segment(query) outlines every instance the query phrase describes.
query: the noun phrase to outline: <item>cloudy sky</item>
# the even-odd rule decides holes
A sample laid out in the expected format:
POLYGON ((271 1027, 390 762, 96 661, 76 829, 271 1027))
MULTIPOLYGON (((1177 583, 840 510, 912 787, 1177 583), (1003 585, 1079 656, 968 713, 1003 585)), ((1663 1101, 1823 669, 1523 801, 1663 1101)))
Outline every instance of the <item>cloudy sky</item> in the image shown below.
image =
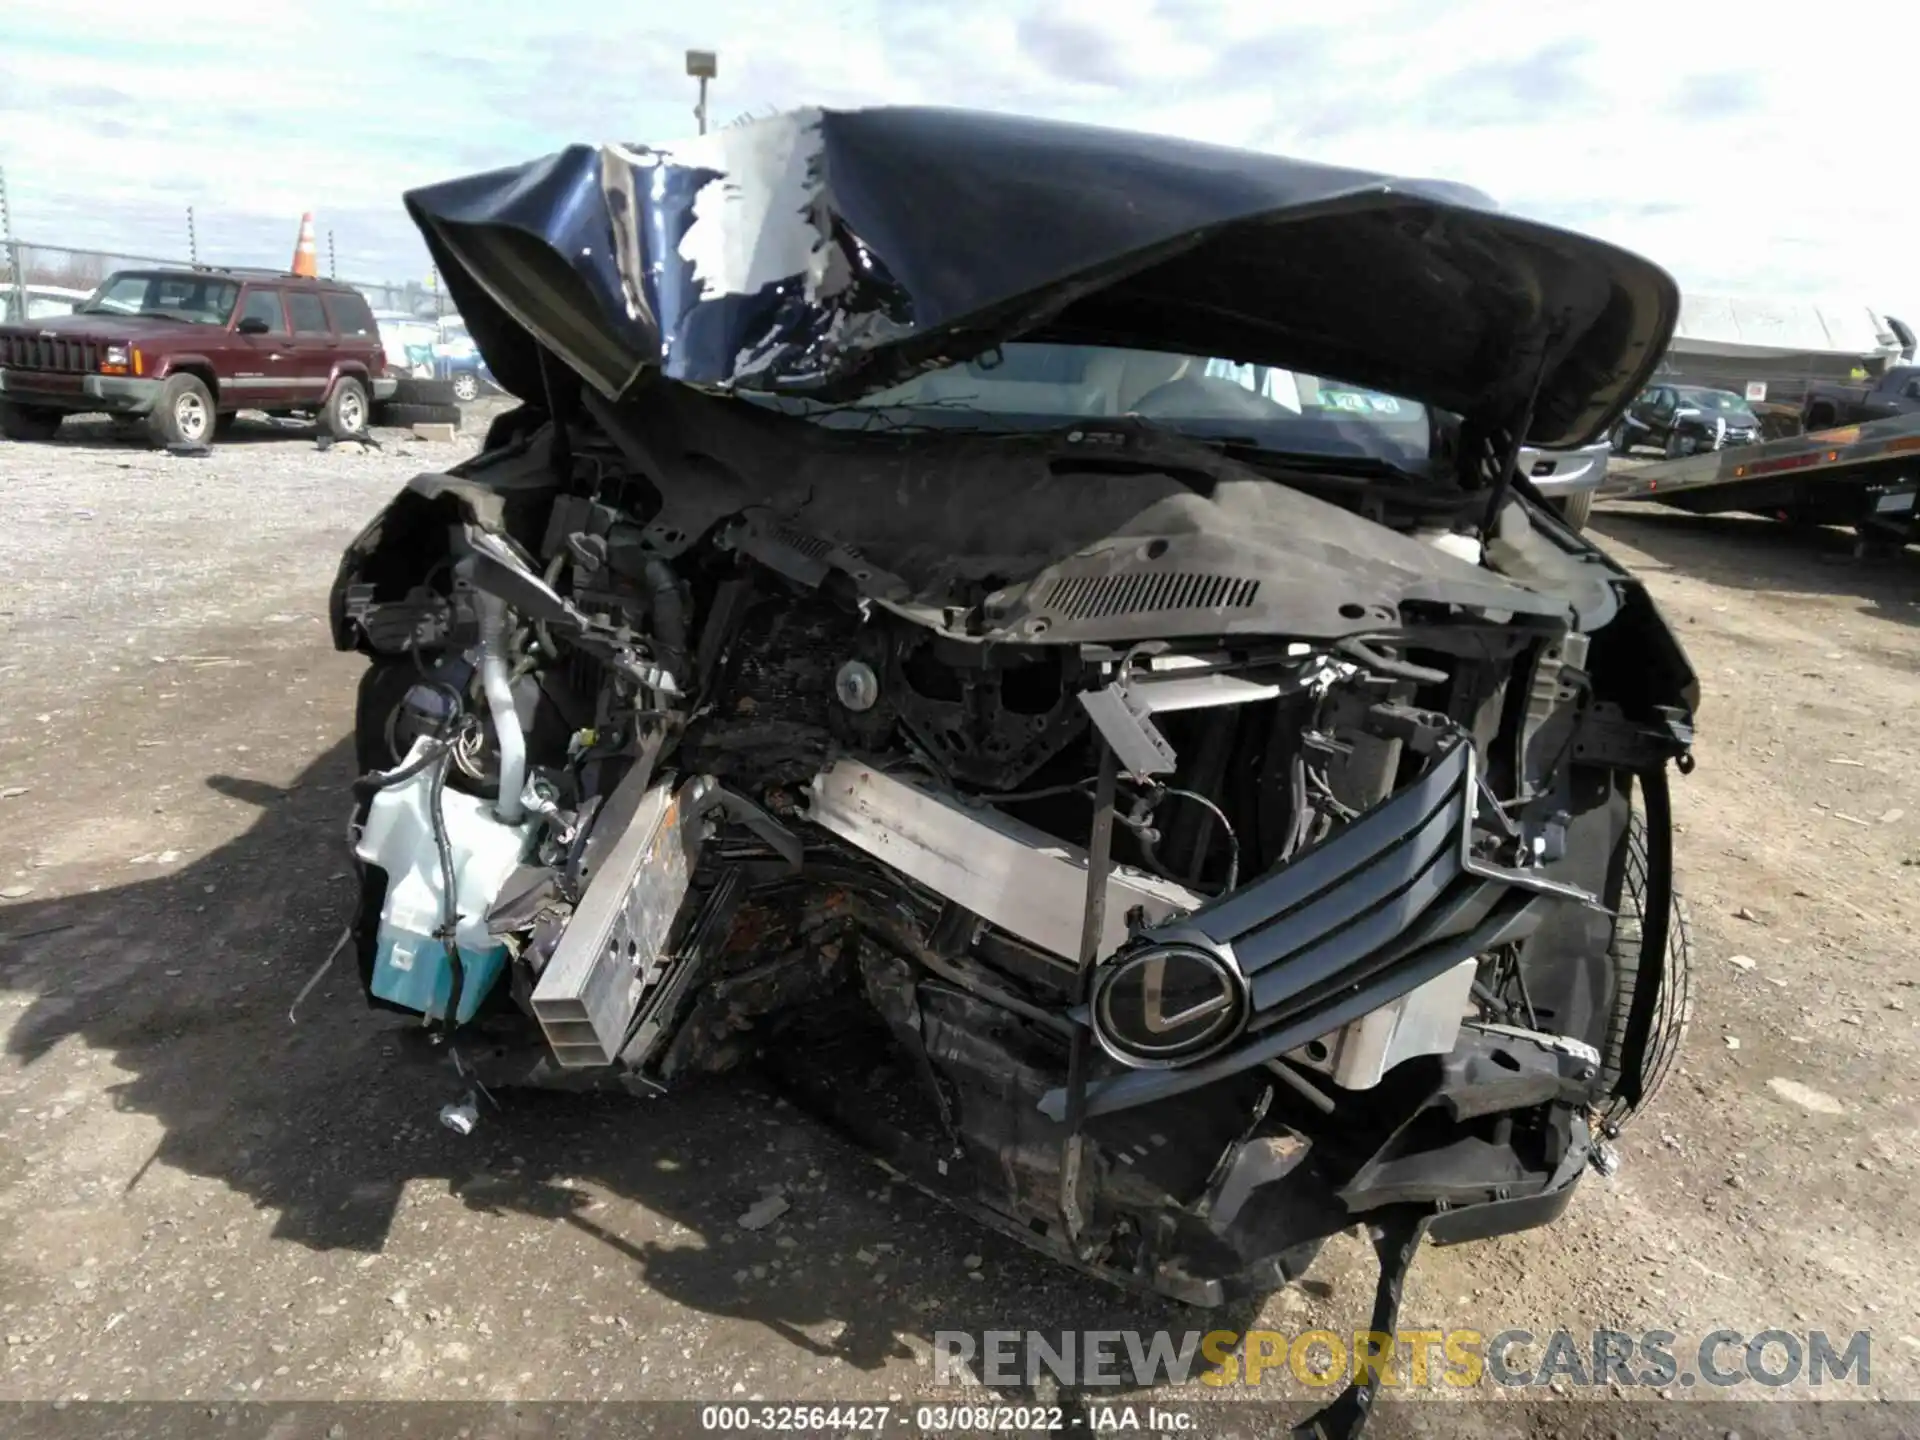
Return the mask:
MULTIPOLYGON (((334 234, 339 274, 360 280, 420 278, 426 259, 396 200, 407 186, 530 158, 575 140, 667 141, 692 132, 694 87, 682 71, 688 46, 719 51, 713 122, 798 104, 930 103, 1041 114, 1183 135, 1360 167, 1470 182, 1517 211, 1624 243, 1663 263, 1689 291, 1829 298, 1874 306, 1920 324, 1920 191, 1904 182, 1913 130, 1888 124, 1905 112, 1913 68, 1851 47, 1812 47, 1806 8, 1743 4, 1568 0, 1351 0, 1313 7, 1254 0, 738 0, 612 5, 602 0, 307 0, 201 0, 184 10, 116 0, 0 0, 0 148, 18 237, 168 257, 185 251, 185 207, 195 207, 202 259, 284 264, 301 210, 334 234)), ((1890 0, 1855 0, 1839 12, 1850 35, 1906 33, 1890 0)))

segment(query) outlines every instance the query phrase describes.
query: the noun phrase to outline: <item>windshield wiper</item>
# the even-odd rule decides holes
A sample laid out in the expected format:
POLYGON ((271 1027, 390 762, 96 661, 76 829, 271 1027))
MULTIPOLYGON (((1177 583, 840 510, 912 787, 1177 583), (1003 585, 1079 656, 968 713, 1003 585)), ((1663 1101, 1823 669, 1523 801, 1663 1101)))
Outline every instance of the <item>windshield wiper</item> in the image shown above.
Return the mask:
POLYGON ((1339 455, 1316 451, 1292 451, 1276 449, 1248 435, 1192 433, 1165 421, 1131 414, 1076 420, 1049 433, 1103 430, 1136 436, 1165 446, 1198 448, 1256 468, 1284 467, 1294 472, 1332 479, 1350 479, 1361 482, 1392 480, 1425 484, 1429 475, 1369 454, 1339 455))

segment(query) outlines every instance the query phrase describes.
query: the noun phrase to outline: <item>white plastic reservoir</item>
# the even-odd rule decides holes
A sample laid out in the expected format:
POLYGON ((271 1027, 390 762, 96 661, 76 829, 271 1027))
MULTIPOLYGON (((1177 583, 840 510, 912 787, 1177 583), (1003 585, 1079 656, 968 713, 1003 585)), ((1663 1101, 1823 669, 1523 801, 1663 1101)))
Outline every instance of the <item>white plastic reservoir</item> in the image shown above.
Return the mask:
MULTIPOLYGON (((380 998, 438 1019, 445 1015, 453 977, 438 930, 444 917, 444 885, 429 811, 433 766, 412 779, 379 792, 373 799, 356 848, 359 859, 386 872, 388 883, 377 940, 372 992, 380 998)), ((540 820, 536 815, 510 827, 493 817, 493 802, 444 788, 440 805, 452 854, 458 916, 455 938, 464 973, 457 1022, 470 1019, 505 967, 507 948, 487 932, 484 918, 511 874, 530 849, 540 820)))
POLYGON ((1476 566, 1482 559, 1482 547, 1480 541, 1475 537, 1438 529, 1422 529, 1414 532, 1414 538, 1476 566))

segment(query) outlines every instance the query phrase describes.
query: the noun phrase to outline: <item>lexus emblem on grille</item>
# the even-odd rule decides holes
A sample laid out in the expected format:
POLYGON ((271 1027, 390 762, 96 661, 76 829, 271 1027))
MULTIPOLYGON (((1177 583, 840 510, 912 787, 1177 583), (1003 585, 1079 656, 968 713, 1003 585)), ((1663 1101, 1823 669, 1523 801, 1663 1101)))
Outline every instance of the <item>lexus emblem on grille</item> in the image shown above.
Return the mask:
POLYGON ((1197 946, 1162 944, 1125 957, 1105 968, 1096 979, 1092 1018, 1094 1032, 1103 1049, 1124 1064, 1141 1068, 1163 1068, 1194 1061, 1219 1050, 1239 1033, 1246 1020, 1248 1007, 1242 977, 1226 958, 1197 946))

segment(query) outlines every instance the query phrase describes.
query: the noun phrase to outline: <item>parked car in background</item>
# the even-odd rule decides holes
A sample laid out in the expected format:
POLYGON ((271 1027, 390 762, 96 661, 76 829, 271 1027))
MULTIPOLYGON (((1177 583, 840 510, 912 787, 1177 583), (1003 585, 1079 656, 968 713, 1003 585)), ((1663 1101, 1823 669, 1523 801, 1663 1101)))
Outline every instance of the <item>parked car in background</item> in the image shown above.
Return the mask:
POLYGON ((389 366, 398 374, 423 379, 435 379, 437 370, 436 346, 440 343, 440 331, 432 320, 397 311, 375 311, 374 315, 389 366))
POLYGON ((456 402, 470 403, 482 395, 499 389, 471 337, 463 320, 457 316, 448 316, 438 322, 439 340, 435 347, 436 364, 439 377, 450 382, 456 402))
POLYGON ((488 393, 497 392, 500 388, 477 351, 463 355, 442 358, 440 362, 441 375, 451 383, 455 399, 461 403, 469 403, 488 393))
POLYGON ((1615 427, 1612 438, 1614 453, 1625 456, 1638 446, 1658 446, 1669 459, 1702 452, 1758 443, 1761 438, 1761 421, 1744 398, 1729 391, 1693 386, 1653 385, 1642 392, 1615 427))
POLYGON ((115 272, 71 314, 0 327, 0 433, 13 440, 51 440, 67 415, 100 412, 143 427, 154 444, 201 444, 212 440, 242 408, 274 415, 315 415, 326 432, 340 438, 365 432, 373 401, 390 397, 395 387, 372 313, 362 295, 341 283, 274 272, 196 267, 115 272))
POLYGON ((1802 413, 1805 430, 1812 431, 1888 418, 1897 415, 1920 413, 1920 365, 1892 366, 1871 383, 1849 385, 1821 382, 1809 386, 1802 413))
POLYGON ((68 287, 34 284, 18 286, 0 283, 0 323, 11 324, 69 314, 93 292, 68 287))

